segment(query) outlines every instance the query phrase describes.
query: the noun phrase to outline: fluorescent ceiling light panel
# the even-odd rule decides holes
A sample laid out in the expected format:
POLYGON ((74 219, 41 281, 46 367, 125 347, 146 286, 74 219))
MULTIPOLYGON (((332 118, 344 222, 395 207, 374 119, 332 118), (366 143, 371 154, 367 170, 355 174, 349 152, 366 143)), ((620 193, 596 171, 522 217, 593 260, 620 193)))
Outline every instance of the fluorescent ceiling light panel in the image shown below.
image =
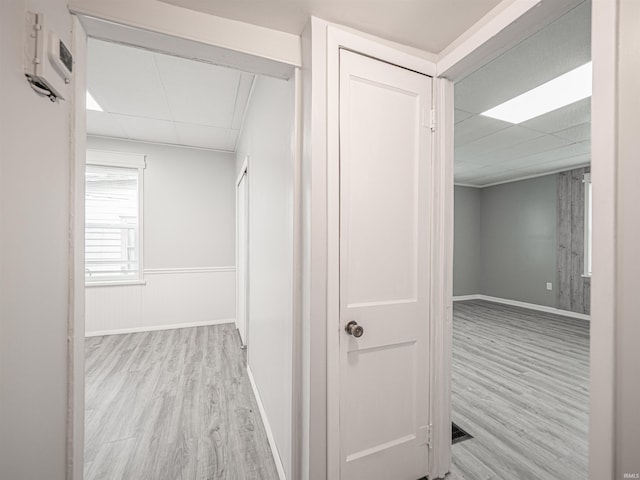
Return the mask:
POLYGON ((89 110, 99 111, 102 112, 103 110, 100 106, 88 91, 86 93, 86 109, 89 110))
POLYGON ((592 90, 592 63, 589 62, 579 67, 484 112, 481 115, 516 124, 520 123, 591 96, 592 90))

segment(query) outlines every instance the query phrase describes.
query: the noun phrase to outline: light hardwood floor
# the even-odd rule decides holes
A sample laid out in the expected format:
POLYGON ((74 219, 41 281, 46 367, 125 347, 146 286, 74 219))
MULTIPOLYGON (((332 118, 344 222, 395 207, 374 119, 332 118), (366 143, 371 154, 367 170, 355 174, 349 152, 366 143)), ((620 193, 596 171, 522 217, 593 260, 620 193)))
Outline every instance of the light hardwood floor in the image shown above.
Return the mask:
POLYGON ((588 401, 589 373, 589 323, 585 321, 482 301, 469 301, 454 303, 453 342, 453 421, 476 438, 453 445, 453 467, 446 480, 585 480, 587 475, 588 401))
POLYGON ((213 326, 88 338, 86 342, 86 401, 85 480, 277 480, 278 476, 254 396, 246 373, 244 358, 234 325, 213 326))

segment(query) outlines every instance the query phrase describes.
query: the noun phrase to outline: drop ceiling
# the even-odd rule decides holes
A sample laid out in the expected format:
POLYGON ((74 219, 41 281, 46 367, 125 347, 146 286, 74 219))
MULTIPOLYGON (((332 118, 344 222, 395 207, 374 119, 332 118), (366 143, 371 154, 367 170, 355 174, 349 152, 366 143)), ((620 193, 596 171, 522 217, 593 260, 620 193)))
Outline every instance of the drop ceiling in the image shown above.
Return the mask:
POLYGON ((195 61, 90 38, 88 49, 87 88, 104 111, 87 111, 87 134, 234 152, 236 147, 254 79, 254 75, 202 62, 195 61))
POLYGON ((310 14, 326 20, 357 29, 386 39, 434 53, 439 53, 498 4, 501 0, 267 0, 160 0, 167 3, 214 15, 299 35, 308 21, 310 14))
POLYGON ((590 61, 591 3, 586 1, 455 85, 455 181, 459 184, 481 187, 527 177, 579 167, 590 163, 590 97, 516 125, 482 116, 480 113, 590 61))

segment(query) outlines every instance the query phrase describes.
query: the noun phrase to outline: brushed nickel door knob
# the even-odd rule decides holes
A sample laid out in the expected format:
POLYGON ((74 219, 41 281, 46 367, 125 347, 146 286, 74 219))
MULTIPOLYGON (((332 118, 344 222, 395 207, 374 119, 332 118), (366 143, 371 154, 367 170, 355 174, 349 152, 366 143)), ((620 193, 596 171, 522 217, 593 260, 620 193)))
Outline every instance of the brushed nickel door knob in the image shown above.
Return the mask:
POLYGON ((364 332, 364 328, 362 326, 358 325, 356 321, 351 321, 346 324, 345 329, 345 330, 349 335, 353 335, 354 337, 358 338, 362 336, 364 332))

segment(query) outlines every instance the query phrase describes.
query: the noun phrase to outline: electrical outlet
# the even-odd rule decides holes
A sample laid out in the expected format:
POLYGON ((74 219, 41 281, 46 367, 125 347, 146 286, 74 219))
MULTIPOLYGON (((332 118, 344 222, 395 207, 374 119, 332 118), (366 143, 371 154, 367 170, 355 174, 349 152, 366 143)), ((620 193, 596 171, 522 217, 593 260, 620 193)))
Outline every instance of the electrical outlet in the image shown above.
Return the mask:
POLYGON ((546 285, 546 290, 551 291, 552 289, 552 284, 551 282, 547 282, 546 285))

